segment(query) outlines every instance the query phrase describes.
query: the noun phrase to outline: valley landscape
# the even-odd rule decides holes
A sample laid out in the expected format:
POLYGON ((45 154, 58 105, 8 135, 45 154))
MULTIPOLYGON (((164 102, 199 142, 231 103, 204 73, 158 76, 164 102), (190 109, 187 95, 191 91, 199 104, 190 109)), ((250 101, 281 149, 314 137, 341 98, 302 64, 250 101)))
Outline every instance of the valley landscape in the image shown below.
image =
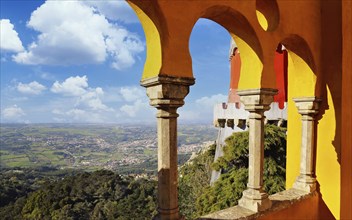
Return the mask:
MULTIPOLYGON (((155 126, 143 125, 80 124, 1 124, 0 137, 0 219, 7 219, 150 219, 156 215, 157 145, 157 134, 155 126)), ((206 151, 216 138, 217 130, 209 125, 180 125, 178 133, 178 161, 181 168, 189 160, 191 156, 206 151)), ((208 185, 209 180, 208 173, 201 170, 204 186, 208 185)), ((186 192, 180 194, 180 198, 186 198, 183 194, 191 195, 186 192)), ((184 205, 190 203, 184 201, 184 205)))
MULTIPOLYGON (((157 138, 156 127, 145 125, 113 125, 91 124, 1 124, 0 147, 0 164, 1 168, 35 168, 44 167, 60 169, 76 169, 86 171, 92 171, 104 169, 131 174, 152 173, 156 172, 157 160, 157 138)), ((208 146, 213 143, 216 138, 217 130, 210 125, 180 125, 178 135, 179 163, 183 163, 188 160, 193 152, 197 152, 202 148, 208 146)))
MULTIPOLYGON (((156 128, 152 126, 83 124, 1 124, 0 183, 0 217, 5 220, 20 219, 152 219, 157 215, 157 145, 156 128)), ((207 125, 180 125, 178 129, 178 161, 179 165, 178 194, 181 214, 187 219, 196 219, 208 213, 236 205, 245 188, 248 177, 248 131, 235 133, 228 138, 224 147, 225 156, 214 162, 216 129, 207 125), (221 177, 212 185, 209 184, 213 169, 222 171, 221 177)), ((267 159, 264 163, 264 167, 267 171, 264 176, 264 188, 270 195, 285 189, 286 141, 286 129, 268 124, 265 129, 267 159)))

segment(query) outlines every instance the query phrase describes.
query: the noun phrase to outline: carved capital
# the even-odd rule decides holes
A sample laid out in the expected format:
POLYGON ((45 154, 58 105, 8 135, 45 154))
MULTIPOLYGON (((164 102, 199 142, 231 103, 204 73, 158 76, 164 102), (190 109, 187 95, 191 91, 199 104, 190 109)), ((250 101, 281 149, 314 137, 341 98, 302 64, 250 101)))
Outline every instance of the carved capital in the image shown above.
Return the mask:
POLYGON ((320 98, 314 97, 300 97, 298 98, 293 98, 293 99, 295 102, 297 109, 298 107, 298 112, 302 115, 302 119, 303 119, 307 118, 304 116, 312 116, 316 115, 319 111, 319 107, 321 100, 320 98))
POLYGON ((240 97, 241 102, 243 102, 245 106, 245 110, 249 111, 250 112, 262 112, 266 111, 270 109, 270 105, 274 99, 274 95, 276 95, 278 90, 276 89, 264 88, 259 89, 239 90, 237 93, 240 97))
POLYGON ((151 78, 141 81, 141 85, 147 88, 147 94, 150 100, 150 105, 151 105, 157 108, 178 108, 184 104, 184 99, 189 92, 189 86, 194 84, 195 80, 192 78, 185 78, 165 76, 160 76, 151 78))

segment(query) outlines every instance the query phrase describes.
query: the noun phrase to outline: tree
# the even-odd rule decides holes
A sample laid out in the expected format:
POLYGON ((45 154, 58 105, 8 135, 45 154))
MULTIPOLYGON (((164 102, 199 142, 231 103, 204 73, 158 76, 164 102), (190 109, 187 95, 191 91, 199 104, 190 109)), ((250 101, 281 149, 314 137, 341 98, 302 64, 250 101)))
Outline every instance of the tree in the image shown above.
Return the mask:
POLYGON ((195 202, 199 196, 201 196, 206 188, 209 184, 211 175, 211 164, 214 159, 216 145, 214 144, 208 147, 208 149, 201 152, 193 159, 181 167, 179 171, 179 186, 178 190, 179 196, 180 211, 182 215, 189 219, 197 218, 197 210, 195 204, 195 202))
MULTIPOLYGON (((222 169, 223 173, 218 181, 216 181, 213 187, 208 187, 205 191, 203 195, 198 198, 197 203, 197 211, 198 215, 203 215, 207 213, 223 209, 237 204, 242 195, 242 191, 245 190, 248 178, 248 139, 249 133, 248 132, 235 133, 225 140, 226 144, 223 149, 225 154, 212 164, 213 169, 219 170, 222 169)), ((285 189, 286 155, 286 128, 283 128, 272 125, 266 125, 264 132, 264 153, 265 157, 264 162, 264 188, 270 195, 285 189)))
POLYGON ((90 173, 81 173, 74 176, 69 176, 59 180, 51 182, 37 190, 27 195, 27 197, 22 197, 13 204, 0 208, 1 219, 70 219, 74 220, 81 219, 152 219, 156 214, 156 182, 152 180, 140 179, 136 179, 128 177, 123 178, 119 175, 110 171, 102 170, 90 173))

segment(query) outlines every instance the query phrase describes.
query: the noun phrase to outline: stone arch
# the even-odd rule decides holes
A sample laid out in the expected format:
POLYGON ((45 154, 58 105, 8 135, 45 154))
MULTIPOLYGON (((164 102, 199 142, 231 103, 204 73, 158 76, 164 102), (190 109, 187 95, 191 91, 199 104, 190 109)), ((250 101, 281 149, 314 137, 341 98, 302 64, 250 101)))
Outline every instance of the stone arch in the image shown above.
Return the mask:
POLYGON ((260 44, 259 40, 255 31, 250 23, 244 15, 231 7, 222 5, 216 5, 218 6, 213 6, 206 9, 200 14, 200 18, 205 18, 213 21, 225 28, 236 42, 242 57, 241 75, 239 85, 239 89, 260 88, 261 82, 261 77, 263 66, 262 60, 263 54, 262 48, 260 44))
POLYGON ((162 54, 161 41, 162 39, 161 34, 159 31, 160 27, 157 27, 161 25, 158 21, 158 17, 161 13, 156 10, 150 15, 150 14, 147 15, 143 10, 140 5, 137 5, 129 1, 128 3, 136 13, 142 25, 145 34, 147 47, 146 55, 146 59, 142 76, 142 79, 150 78, 157 75, 160 71, 162 63, 162 54))
MULTIPOLYGON (((194 13, 188 14, 175 13, 170 17, 164 17, 164 13, 168 13, 167 8, 172 6, 157 2, 151 4, 140 1, 129 0, 128 2, 137 14, 145 31, 147 44, 147 56, 143 74, 142 80, 159 76, 167 76, 187 78, 193 78, 192 66, 192 62, 189 50, 189 44, 190 36, 194 26, 198 19, 205 18, 212 20, 226 29, 235 40, 240 51, 244 57, 241 72, 243 73, 239 83, 239 89, 243 89, 260 88, 263 68, 263 51, 255 29, 245 15, 238 10, 235 10, 233 6, 227 5, 218 5, 213 3, 206 5, 202 8, 198 8, 191 3, 187 3, 189 7, 194 7, 194 13)), ((252 9, 255 11, 255 4, 252 9)), ((239 8, 244 7, 239 4, 239 8)))
POLYGON ((290 54, 294 53, 302 59, 309 67, 315 74, 317 72, 315 61, 314 61, 312 52, 309 46, 305 40, 301 37, 297 35, 293 34, 292 34, 282 40, 281 43, 292 53, 290 54))
POLYGON ((256 13, 260 26, 266 31, 274 31, 277 27, 279 23, 280 17, 280 15, 278 5, 276 0, 265 0, 267 1, 260 0, 256 0, 256 13))
POLYGON ((291 188, 300 172, 300 158, 302 135, 301 129, 294 129, 301 127, 301 116, 297 110, 296 104, 293 100, 294 98, 303 97, 316 97, 317 71, 316 65, 310 48, 306 41, 301 37, 297 35, 290 35, 279 42, 286 48, 288 55, 288 108, 288 118, 287 153, 291 157, 287 157, 286 187, 291 188))
POLYGON ((315 96, 316 85, 317 81, 317 71, 314 59, 311 50, 309 46, 304 39, 297 35, 291 35, 280 42, 284 45, 288 52, 288 86, 292 86, 291 92, 291 96, 298 97, 308 97, 315 96))

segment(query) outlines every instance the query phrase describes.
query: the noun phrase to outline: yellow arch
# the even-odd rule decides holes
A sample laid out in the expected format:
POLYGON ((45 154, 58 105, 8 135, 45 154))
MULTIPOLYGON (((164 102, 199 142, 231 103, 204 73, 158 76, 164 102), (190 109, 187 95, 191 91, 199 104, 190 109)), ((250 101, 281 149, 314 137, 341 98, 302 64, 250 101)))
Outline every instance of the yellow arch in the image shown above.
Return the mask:
POLYGON ((161 41, 159 32, 153 21, 136 5, 129 1, 128 3, 133 9, 137 15, 143 27, 146 39, 146 48, 147 46, 146 61, 144 66, 144 70, 142 76, 142 80, 148 78, 154 77, 159 75, 162 64, 162 58, 161 41))
POLYGON ((261 88, 261 81, 263 68, 263 64, 256 53, 253 50, 244 40, 237 36, 233 34, 231 34, 235 41, 239 49, 241 56, 241 71, 238 89, 248 89, 261 88))
POLYGON ((301 137, 301 129, 301 116, 298 112, 294 102, 292 98, 301 97, 310 97, 315 96, 315 92, 316 76, 310 68, 303 59, 293 52, 288 50, 288 122, 287 149, 287 160, 286 187, 291 188, 296 178, 299 174, 300 168, 300 159, 301 137))
POLYGON ((263 66, 262 59, 261 61, 263 55, 262 48, 256 33, 253 28, 244 15, 237 11, 227 6, 219 5, 217 6, 213 6, 204 11, 201 17, 209 19, 217 23, 226 29, 235 41, 239 50, 241 54, 241 74, 238 87, 240 89, 244 89, 261 88, 261 82, 263 66))

